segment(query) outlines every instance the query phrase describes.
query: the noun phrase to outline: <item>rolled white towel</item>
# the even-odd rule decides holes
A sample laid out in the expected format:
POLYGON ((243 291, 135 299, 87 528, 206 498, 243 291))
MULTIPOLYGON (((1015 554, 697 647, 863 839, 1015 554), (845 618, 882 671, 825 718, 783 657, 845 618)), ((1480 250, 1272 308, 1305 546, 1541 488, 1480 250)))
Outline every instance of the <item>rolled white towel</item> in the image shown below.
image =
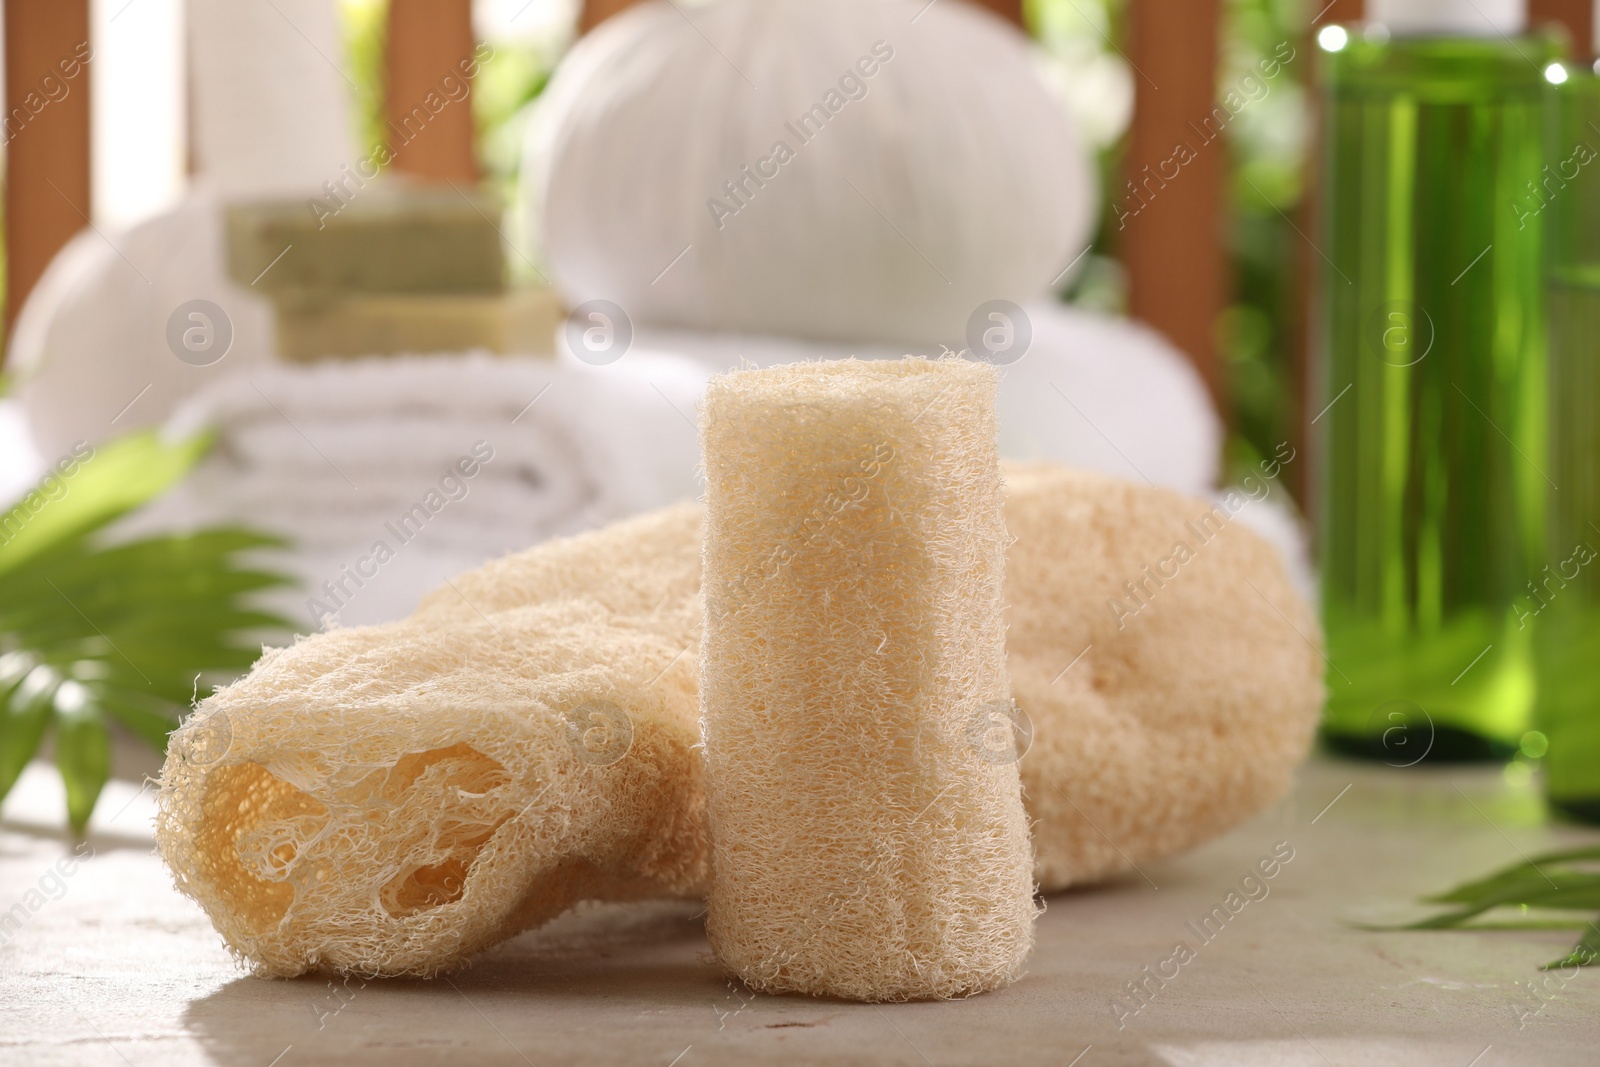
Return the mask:
POLYGON ((231 518, 282 532, 302 547, 336 549, 381 536, 402 536, 409 539, 425 526, 430 544, 478 551, 481 557, 518 547, 521 542, 588 528, 596 497, 581 464, 556 461, 536 467, 509 455, 481 436, 445 463, 381 479, 363 477, 358 492, 337 478, 300 478, 291 473, 267 470, 242 476, 228 464, 203 465, 186 492, 226 508, 231 518), (481 464, 473 458, 475 445, 494 449, 490 462, 481 464), (556 492, 550 492, 551 468, 567 466, 556 492), (463 459, 476 468, 472 477, 463 477, 453 469, 463 459), (498 538, 491 550, 485 538, 498 538))
POLYGON ((453 516, 469 515, 493 527, 543 532, 570 528, 569 520, 591 508, 603 507, 603 485, 568 427, 553 419, 525 417, 514 423, 500 411, 473 420, 452 412, 436 418, 417 410, 386 419, 379 413, 358 413, 344 419, 263 406, 231 422, 218 418, 224 429, 217 458, 196 474, 204 494, 235 501, 240 514, 277 515, 302 543, 347 544, 352 536, 397 518, 433 489, 444 497, 453 516))
POLYGON ((190 400, 167 427, 173 433, 211 428, 217 445, 191 478, 128 524, 127 533, 234 521, 283 533, 296 547, 280 564, 302 579, 308 593, 276 603, 308 625, 327 622, 326 607, 343 625, 381 621, 409 611, 421 593, 461 570, 551 536, 571 533, 698 494, 694 407, 707 375, 699 366, 664 356, 637 355, 626 371, 475 354, 370 359, 305 366, 275 365, 222 381, 190 400))

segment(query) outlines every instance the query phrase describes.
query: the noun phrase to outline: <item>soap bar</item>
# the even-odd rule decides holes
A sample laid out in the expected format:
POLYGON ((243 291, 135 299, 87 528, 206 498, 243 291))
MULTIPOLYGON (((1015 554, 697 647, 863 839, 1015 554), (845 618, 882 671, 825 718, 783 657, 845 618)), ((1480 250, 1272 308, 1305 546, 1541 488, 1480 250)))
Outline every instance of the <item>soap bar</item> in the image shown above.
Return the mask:
POLYGON ((277 350, 282 358, 295 362, 407 353, 456 352, 481 349, 500 354, 553 355, 555 332, 565 312, 553 289, 527 286, 499 294, 353 294, 324 299, 315 294, 285 294, 278 299, 277 350))
POLYGON ((336 293, 493 293, 505 288, 499 207, 485 195, 445 190, 387 187, 361 189, 341 207, 333 200, 286 200, 236 205, 228 208, 226 224, 228 274, 238 283, 271 294, 302 290, 336 293))
POLYGON ((965 361, 912 359, 808 363, 720 375, 710 385, 701 424, 707 479, 701 703, 713 869, 707 925, 714 951, 733 974, 753 989, 880 1001, 958 997, 990 989, 1015 979, 1030 949, 1034 914, 1029 838, 1015 762, 991 759, 983 737, 996 709, 1010 706, 1002 596, 1006 543, 996 436, 994 367, 965 361))

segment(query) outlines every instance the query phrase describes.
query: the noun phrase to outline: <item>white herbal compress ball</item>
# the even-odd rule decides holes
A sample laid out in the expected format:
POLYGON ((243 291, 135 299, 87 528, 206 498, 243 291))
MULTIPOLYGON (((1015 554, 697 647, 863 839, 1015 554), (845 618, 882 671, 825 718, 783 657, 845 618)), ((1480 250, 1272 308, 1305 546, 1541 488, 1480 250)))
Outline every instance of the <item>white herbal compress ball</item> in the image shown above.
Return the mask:
POLYGON ((1094 201, 1089 164, 1065 112, 1040 78, 1024 35, 986 12, 954 0, 928 5, 922 0, 726 0, 688 10, 649 0, 608 21, 571 50, 546 95, 526 169, 535 234, 570 305, 610 299, 639 323, 856 341, 933 342, 964 348, 967 321, 979 305, 997 298, 1020 302, 1044 293, 1087 242, 1094 201))

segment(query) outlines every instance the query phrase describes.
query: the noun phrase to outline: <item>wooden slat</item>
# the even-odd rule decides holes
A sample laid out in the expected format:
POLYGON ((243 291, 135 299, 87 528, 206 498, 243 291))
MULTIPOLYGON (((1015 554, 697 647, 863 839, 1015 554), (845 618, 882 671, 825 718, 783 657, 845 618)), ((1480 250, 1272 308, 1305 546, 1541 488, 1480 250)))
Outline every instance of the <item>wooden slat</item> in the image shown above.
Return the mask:
POLYGON ((1011 22, 1020 28, 1025 27, 1022 0, 971 0, 976 4, 989 10, 1003 19, 1011 22))
POLYGON ((475 45, 471 16, 471 0, 390 0, 387 29, 385 105, 391 144, 396 150, 394 168, 425 181, 475 183, 480 175, 474 149, 474 125, 470 95, 464 99, 450 99, 464 80, 460 64, 471 59, 475 45))
POLYGON ((6 0, 4 7, 5 123, 5 195, 7 291, 5 325, 7 338, 23 302, 57 251, 87 224, 92 207, 90 157, 90 81, 93 63, 81 61, 89 52, 89 0, 6 0))
POLYGON ((586 34, 605 20, 632 6, 639 0, 583 0, 579 23, 579 32, 586 34))
POLYGON ((1214 334, 1229 291, 1225 245, 1223 184, 1226 160, 1225 133, 1210 133, 1224 124, 1211 117, 1216 96, 1221 12, 1220 0, 1133 0, 1129 16, 1128 57, 1135 71, 1135 108, 1123 165, 1124 184, 1108 192, 1117 206, 1116 241, 1129 278, 1129 312, 1161 332, 1193 361, 1221 409, 1226 412, 1226 385, 1214 334))
POLYGON ((1365 0, 1333 0, 1315 19, 1315 24, 1312 28, 1313 34, 1317 26, 1335 23, 1356 23, 1365 18, 1365 0))
POLYGON ((1553 22, 1562 25, 1572 37, 1574 55, 1584 57, 1592 56, 1594 52, 1592 42, 1594 9, 1592 0, 1529 0, 1529 22, 1534 25, 1553 22))

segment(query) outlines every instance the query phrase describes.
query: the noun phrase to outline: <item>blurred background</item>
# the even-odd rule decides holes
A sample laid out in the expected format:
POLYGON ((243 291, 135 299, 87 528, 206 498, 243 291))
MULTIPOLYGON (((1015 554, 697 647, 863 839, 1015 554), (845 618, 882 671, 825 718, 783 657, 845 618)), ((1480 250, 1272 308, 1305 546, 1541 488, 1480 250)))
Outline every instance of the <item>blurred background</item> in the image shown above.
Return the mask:
MULTIPOLYGON (((694 411, 709 375, 740 363, 958 352, 998 364, 1002 457, 1071 463, 1215 501, 1276 546, 1303 594, 1314 602, 1315 425, 1353 386, 1312 371, 1321 284, 1442 242, 1420 222, 1399 256, 1352 244, 1341 269, 1318 207, 1324 74, 1350 55, 1354 100, 1414 60, 1379 23, 1356 49, 1342 28, 1372 14, 1360 0, 713 0, 12 0, 4 5, 4 361, 0 365, 0 513, 0 695, 28 729, 0 737, 1 797, 54 723, 74 823, 86 819, 110 766, 104 726, 113 721, 157 747, 192 700, 249 665, 263 640, 403 617, 426 590, 495 556, 698 494, 694 411)), ((1525 579, 1572 546, 1543 546, 1541 480, 1543 420, 1493 408, 1543 405, 1539 330, 1490 355, 1475 340, 1504 333, 1469 320, 1500 261, 1537 287, 1538 247, 1497 237, 1502 251, 1418 270, 1462 316, 1438 356, 1407 377, 1409 349, 1367 359, 1357 335, 1401 280, 1381 278, 1345 311, 1350 372, 1366 383, 1326 421, 1355 485, 1339 536, 1353 548, 1329 662, 1372 669, 1347 695, 1351 734, 1385 763, 1466 693, 1499 716, 1479 756, 1538 760, 1547 740, 1529 720, 1534 684, 1520 604, 1525 579), (1500 434, 1474 421, 1411 486, 1390 486, 1384 472, 1433 440, 1452 387, 1500 434), (1480 470, 1527 498, 1513 530, 1467 547, 1451 530, 1491 526, 1480 470), (1364 417, 1410 403, 1380 450, 1364 417), (1515 364, 1515 390, 1470 376, 1515 364), (1427 645, 1426 687, 1407 674, 1427 645), (1473 586, 1489 560, 1493 589, 1473 586)), ((1563 77, 1558 44, 1592 40, 1590 0, 1535 0, 1524 39, 1472 27, 1464 49, 1490 40, 1523 108, 1563 77), (1548 48, 1549 68, 1519 52, 1548 48)), ((1440 104, 1441 151, 1483 157, 1470 122, 1511 128, 1498 96, 1468 115, 1440 104)), ((1485 226, 1524 230, 1519 170, 1470 206, 1485 226)), ((1356 158, 1371 136, 1357 129, 1345 144, 1356 189, 1388 164, 1356 158)), ((1384 123, 1404 113, 1431 74, 1387 99, 1384 123)))
MULTIPOLYGON (((1300 443, 1315 219, 1309 205, 1308 167, 1315 126, 1313 25, 1360 19, 1362 0, 1218 0, 1178 5, 1096 0, 995 0, 1002 16, 1020 20, 1038 45, 1037 63, 1095 157, 1103 188, 1092 248, 1058 291, 1066 303, 1143 318, 1168 335, 1199 367, 1227 420, 1226 465, 1230 474, 1248 470, 1286 441, 1300 443), (1204 87, 1243 98, 1214 155, 1147 215, 1118 225, 1130 193, 1124 182, 1171 151, 1168 143, 1200 107, 1204 87), (1162 95, 1140 67, 1159 71, 1169 90, 1162 95), (1149 28, 1136 33, 1141 5, 1149 28)), ((30 220, 34 231, 6 242, 8 325, 51 255, 86 220, 112 230, 137 224, 177 204, 195 167, 183 4, 178 0, 98 0, 92 3, 10 4, 7 52, 14 95, 33 87, 19 66, 39 65, 55 41, 77 36, 93 41, 92 77, 41 119, 39 136, 61 142, 39 152, 72 155, 83 188, 52 188, 43 182, 7 190, 7 216, 30 220)), ((618 5, 596 0, 587 15, 577 0, 456 0, 427 6, 371 0, 338 0, 339 67, 361 137, 372 150, 385 141, 388 112, 439 49, 428 27, 470 23, 472 35, 493 47, 471 86, 471 133, 452 116, 383 169, 479 176, 514 213, 528 121, 557 63, 580 34, 618 5), (396 27, 417 40, 390 41, 396 27)), ((1575 40, 1588 40, 1589 5, 1579 0, 1535 0, 1532 18, 1568 25, 1575 40)), ((525 281, 537 276, 540 249, 506 257, 509 271, 525 281)), ((1301 469, 1286 475, 1296 497, 1303 493, 1301 469)))
MULTIPOLYGON (((1168 71, 1177 62, 1190 82, 1210 68, 1218 95, 1245 90, 1249 101, 1225 131, 1213 211, 1220 233, 1220 306, 1207 309, 1208 347, 1194 353, 1230 413, 1227 457, 1231 469, 1247 469, 1295 434, 1305 323, 1302 260, 1309 250, 1295 227, 1307 228, 1307 156, 1312 138, 1310 24, 1359 18, 1360 1, 1230 0, 1152 8, 1173 26, 1148 43, 1151 65, 1168 71), (1273 79, 1262 78, 1259 65, 1288 48, 1293 57, 1273 79), (1214 50, 1189 30, 1214 22, 1219 39, 1214 50)), ((88 197, 69 207, 45 185, 54 203, 7 199, 11 213, 60 217, 55 229, 69 233, 84 225, 75 207, 103 228, 127 228, 172 207, 185 189, 194 161, 190 152, 183 5, 179 0, 112 0, 85 4, 12 4, 8 21, 85 22, 95 53, 87 92, 46 117, 64 139, 88 124, 88 197)), ((1120 314, 1130 308, 1130 278, 1116 213, 1131 150, 1157 144, 1155 133, 1138 143, 1129 135, 1140 81, 1130 60, 1132 0, 1030 0, 1019 13, 1039 47, 1038 63, 1095 155, 1105 190, 1092 249, 1059 294, 1067 302, 1120 314)), ((578 35, 582 10, 577 0, 477 0, 469 11, 474 34, 494 47, 472 86, 472 157, 486 184, 514 204, 528 119, 556 64, 578 35)), ((370 150, 386 140, 385 93, 391 6, 383 0, 338 0, 342 67, 361 134, 370 150)), ((6 293, 9 323, 42 267, 48 236, 19 250, 32 258, 6 293)), ((445 21, 466 17, 463 4, 451 0, 415 17, 445 21)), ((1209 250, 1196 248, 1184 271, 1203 275, 1209 250)), ((510 271, 530 279, 536 268, 514 254, 507 259, 510 271)), ((1206 234, 1199 224, 1193 234, 1171 234, 1173 247, 1206 234)))

